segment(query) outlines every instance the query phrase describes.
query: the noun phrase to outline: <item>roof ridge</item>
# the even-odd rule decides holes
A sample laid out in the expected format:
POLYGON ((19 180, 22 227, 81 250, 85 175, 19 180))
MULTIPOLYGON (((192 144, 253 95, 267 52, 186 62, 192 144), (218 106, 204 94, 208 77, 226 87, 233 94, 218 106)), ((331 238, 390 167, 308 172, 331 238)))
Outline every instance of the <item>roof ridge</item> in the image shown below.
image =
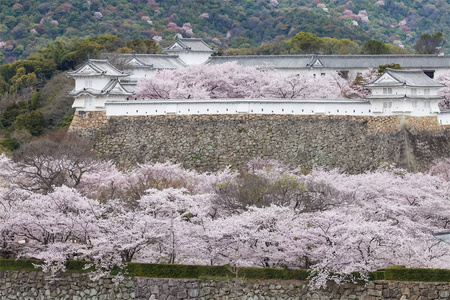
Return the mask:
POLYGON ((102 92, 107 91, 113 87, 114 87, 116 82, 117 82, 119 81, 115 79, 111 79, 103 89, 101 90, 102 92))
POLYGON ((98 67, 94 64, 93 65, 92 60, 89 59, 83 66, 78 69, 79 70, 80 70, 86 66, 88 65, 91 68, 95 71, 101 73, 103 73, 103 71, 98 67))
POLYGON ((220 58, 235 58, 239 57, 243 58, 250 57, 262 57, 279 58, 294 57, 292 58, 299 57, 311 57, 315 55, 305 54, 295 54, 291 55, 287 54, 282 54, 284 55, 243 55, 217 56, 212 56, 211 58, 219 59, 220 58))
POLYGON ((423 73, 423 71, 421 70, 414 70, 402 69, 398 69, 386 68, 386 71, 389 72, 396 72, 413 73, 423 73))

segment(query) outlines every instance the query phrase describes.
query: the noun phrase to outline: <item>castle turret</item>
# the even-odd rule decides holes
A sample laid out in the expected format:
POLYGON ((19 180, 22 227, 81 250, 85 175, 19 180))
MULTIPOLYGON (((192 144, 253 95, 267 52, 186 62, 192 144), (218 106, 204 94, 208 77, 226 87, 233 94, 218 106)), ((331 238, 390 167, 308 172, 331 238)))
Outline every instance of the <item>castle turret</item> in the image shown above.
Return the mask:
POLYGON ((438 103, 443 100, 442 96, 438 95, 437 91, 444 86, 427 76, 423 71, 417 70, 413 71, 407 70, 401 70, 387 69, 378 79, 371 83, 364 85, 371 90, 371 95, 366 97, 371 102, 373 113, 394 113, 418 116, 439 113, 438 103))
POLYGON ((217 50, 211 47, 202 40, 204 39, 190 38, 180 38, 176 37, 174 44, 167 48, 163 49, 163 51, 169 54, 179 55, 178 56, 185 64, 190 65, 197 65, 206 62, 213 53, 217 52, 217 50))
POLYGON ((72 107, 77 108, 77 110, 87 110, 91 111, 100 110, 105 110, 105 101, 123 100, 133 95, 133 91, 128 91, 120 82, 120 78, 128 77, 128 74, 116 68, 106 60, 93 60, 89 59, 83 66, 72 72, 67 73, 67 76, 75 79, 75 88, 67 94, 76 98, 72 107))

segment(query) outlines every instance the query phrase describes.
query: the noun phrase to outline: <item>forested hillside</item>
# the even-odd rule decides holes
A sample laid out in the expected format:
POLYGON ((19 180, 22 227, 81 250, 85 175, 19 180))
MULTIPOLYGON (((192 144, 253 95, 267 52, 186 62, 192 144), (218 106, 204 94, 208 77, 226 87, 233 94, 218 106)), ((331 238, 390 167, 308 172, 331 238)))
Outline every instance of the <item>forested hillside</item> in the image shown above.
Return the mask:
POLYGON ((446 35, 450 29, 450 4, 445 0, 406 0, 402 1, 388 0, 335 1, 331 0, 231 0, 227 1, 213 0, 70 0, 39 1, 34 0, 3 0, 0 4, 0 63, 26 57, 56 39, 66 40, 77 37, 94 36, 108 33, 129 39, 140 37, 144 39, 151 38, 157 40, 164 46, 170 43, 175 34, 180 33, 186 37, 200 37, 224 49, 229 47, 240 48, 255 46, 276 39, 288 39, 301 31, 313 33, 319 37, 350 38, 356 42, 363 43, 370 39, 377 39, 382 41, 411 47, 422 33, 440 31, 446 35))
POLYGON ((67 97, 66 92, 72 89, 74 85, 73 79, 67 78, 65 71, 72 69, 86 60, 88 56, 97 57, 100 52, 114 52, 159 53, 160 49, 159 45, 152 40, 135 39, 127 42, 123 39, 110 35, 97 36, 66 43, 55 42, 31 55, 26 59, 0 65, 0 152, 17 148, 19 144, 27 141, 48 131, 69 125, 73 111, 71 107, 74 98, 67 97))

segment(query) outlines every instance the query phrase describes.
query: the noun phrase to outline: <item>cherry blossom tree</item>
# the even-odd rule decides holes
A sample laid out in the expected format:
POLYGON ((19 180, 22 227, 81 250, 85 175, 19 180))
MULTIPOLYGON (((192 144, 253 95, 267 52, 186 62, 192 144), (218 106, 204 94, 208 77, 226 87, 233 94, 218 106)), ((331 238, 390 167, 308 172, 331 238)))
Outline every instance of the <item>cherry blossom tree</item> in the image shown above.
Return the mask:
MULTIPOLYGON (((169 70, 161 72, 152 78, 142 79, 138 82, 137 97, 147 99, 217 99, 240 98, 265 98, 288 99, 337 99, 341 98, 358 97, 362 95, 353 85, 346 80, 338 76, 308 77, 300 74, 284 76, 274 72, 269 66, 251 67, 240 66, 233 62, 215 66, 199 65, 176 70, 169 70)), ((361 85, 357 88, 362 89, 361 85)))
POLYGON ((80 184, 82 176, 87 172, 95 168, 98 161, 93 159, 95 156, 88 141, 79 138, 73 135, 68 134, 64 140, 59 142, 46 139, 39 139, 22 145, 14 154, 14 159, 15 163, 10 165, 11 167, 10 171, 16 179, 14 183, 24 189, 46 193, 53 191, 54 187, 63 185, 75 187, 80 184))
POLYGON ((438 94, 443 96, 446 98, 438 104, 441 109, 449 109, 450 107, 450 72, 448 72, 444 74, 437 77, 436 81, 445 85, 446 86, 438 90, 438 94))
POLYGON ((215 173, 198 173, 167 163, 145 164, 126 171, 119 170, 110 162, 93 162, 94 168, 87 169, 76 185, 63 183, 50 189, 31 189, 17 183, 24 178, 14 171, 17 163, 2 154, 0 158, 0 256, 8 258, 26 257, 42 259, 42 268, 54 275, 65 268, 65 261, 76 258, 92 261, 96 271, 91 274, 94 279, 107 275, 114 266, 125 267, 124 263, 131 261, 147 262, 243 266, 309 268, 313 271, 312 283, 322 287, 327 280, 344 281, 355 271, 367 272, 391 266, 450 268, 450 247, 433 237, 432 233, 450 230, 449 180, 447 160, 438 162, 426 173, 413 173, 387 166, 370 173, 350 175, 337 170, 315 169, 304 174, 301 168, 293 168, 276 161, 254 160, 237 173, 226 170, 215 173))

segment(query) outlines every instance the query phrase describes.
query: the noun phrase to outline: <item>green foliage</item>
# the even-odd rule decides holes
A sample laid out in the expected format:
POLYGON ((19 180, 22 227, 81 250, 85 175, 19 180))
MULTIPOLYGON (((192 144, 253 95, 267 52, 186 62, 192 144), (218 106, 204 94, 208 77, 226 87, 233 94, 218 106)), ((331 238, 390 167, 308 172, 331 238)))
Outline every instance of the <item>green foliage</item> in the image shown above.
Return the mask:
POLYGON ((71 116, 66 116, 64 117, 64 121, 59 123, 58 126, 59 127, 69 127, 73 119, 74 115, 69 115, 71 116))
POLYGON ((25 259, 21 260, 7 259, 0 259, 0 270, 24 270, 31 271, 40 270, 36 268, 32 265, 35 264, 40 263, 40 261, 39 260, 25 259))
MULTIPOLYGON (((182 265, 148 264, 140 263, 127 263, 127 276, 136 277, 171 278, 234 278, 235 276, 229 266, 216 266, 182 265)), ((398 266, 388 268, 382 271, 369 272, 369 280, 415 281, 420 282, 450 282, 450 270, 446 269, 428 269, 408 268, 398 266)), ((307 280, 310 275, 308 270, 297 269, 293 270, 287 269, 261 268, 254 268, 242 267, 237 270, 239 278, 252 279, 307 280)), ((38 270, 32 265, 41 263, 37 260, 26 260, 0 259, 0 270, 25 270, 29 271, 38 270)), ((84 267, 90 262, 78 261, 68 261, 66 265, 67 270, 81 272, 85 272, 84 267)), ((358 277, 357 273, 353 274, 358 277)))
POLYGON ((369 279, 370 281, 381 280, 385 280, 385 272, 383 271, 374 271, 369 274, 369 279))
POLYGON ((231 47, 234 48, 248 48, 252 46, 252 42, 250 38, 248 37, 238 37, 232 42, 231 47))
MULTIPOLYGON (((210 277, 233 278, 236 276, 230 270, 230 266, 212 266, 190 265, 152 264, 138 263, 128 263, 126 268, 128 276, 135 277, 172 278, 201 278, 210 277)), ((269 279, 292 280, 307 280, 310 271, 298 269, 294 270, 286 269, 260 268, 254 268, 244 267, 239 269, 239 278, 250 279, 269 279)), ((33 265, 41 262, 37 260, 22 260, 0 259, 0 270, 36 270, 33 265)), ((69 261, 66 265, 66 269, 74 271, 82 271, 89 262, 79 261, 69 261)))
POLYGON ((350 54, 358 54, 359 52, 359 45, 355 42, 354 42, 349 39, 343 39, 341 40, 333 38, 325 37, 326 38, 322 38, 323 44, 321 48, 321 52, 326 55, 339 54, 347 55, 350 54))
POLYGON ((43 114, 39 111, 30 111, 32 112, 21 114, 21 115, 17 117, 16 124, 16 128, 19 129, 25 129, 29 131, 31 135, 36 136, 38 136, 42 134, 45 127, 45 120, 43 114))
POLYGON ((39 102, 41 97, 41 93, 37 92, 33 94, 32 98, 29 103, 29 108, 30 110, 34 110, 38 109, 38 108, 40 104, 39 102))
POLYGON ((20 146, 19 142, 17 140, 10 138, 5 138, 0 141, 0 145, 10 151, 13 151, 19 148, 20 146))
POLYGON ((450 270, 446 269, 426 269, 410 268, 412 269, 406 268, 388 268, 384 270, 385 276, 385 280, 411 281, 436 282, 450 282, 450 270))
POLYGON ((389 54, 390 52, 389 48, 387 45, 380 41, 371 39, 364 44, 361 50, 361 53, 364 54, 378 55, 383 54, 389 54))
POLYGON ((391 64, 383 65, 379 65, 378 72, 380 74, 384 73, 386 69, 387 68, 399 70, 403 70, 404 68, 401 67, 400 64, 392 63, 391 64))
POLYGON ((319 38, 315 35, 311 33, 307 32, 300 32, 295 35, 292 39, 287 42, 290 48, 290 53, 294 54, 295 53, 299 53, 308 54, 318 52, 324 45, 323 40, 319 38))
POLYGON ((0 116, 0 120, 1 124, 5 127, 9 127, 13 125, 17 117, 22 114, 27 112, 26 102, 21 102, 17 103, 13 102, 13 103, 9 104, 6 109, 2 112, 0 116))
POLYGON ((152 54, 161 53, 161 48, 155 41, 147 39, 148 40, 143 40, 139 38, 133 40, 126 43, 125 47, 121 48, 118 49, 118 52, 125 53, 129 53, 134 52, 140 54, 152 54))
POLYGON ((432 35, 428 33, 421 35, 417 41, 416 41, 414 49, 415 49, 416 53, 421 54, 432 54, 439 53, 438 45, 439 46, 442 42, 443 44, 443 36, 441 32, 437 32, 432 35))
MULTIPOLYGON (((6 61, 22 59, 43 48, 50 42, 57 39, 66 42, 75 37, 96 36, 107 34, 116 35, 128 41, 145 36, 149 38, 161 36, 171 39, 176 32, 188 35, 182 27, 186 23, 190 23, 195 36, 204 38, 209 41, 213 38, 219 38, 223 43, 220 47, 226 49, 232 45, 240 47, 256 46, 272 41, 278 36, 284 36, 289 39, 299 32, 310 32, 319 37, 346 38, 361 44, 371 38, 386 42, 391 38, 399 39, 407 46, 414 47, 415 38, 437 28, 447 36, 450 31, 450 3, 446 1, 386 1, 382 6, 376 1, 362 0, 345 3, 341 1, 322 1, 327 7, 328 13, 317 7, 317 1, 298 0, 294 1, 280 1, 277 7, 270 6, 269 1, 239 0, 224 1, 216 0, 149 1, 126 1, 120 0, 110 1, 92 0, 89 8, 85 0, 56 0, 49 2, 34 0, 21 1, 23 8, 16 9, 7 1, 0 1, 0 32, 2 39, 13 46, 5 54, 6 61), (370 22, 361 22, 359 14, 362 10, 366 11, 370 22), (238 37, 249 38, 249 43, 233 43, 238 37), (100 21, 93 16, 96 11, 102 12, 103 16, 100 21), (176 29, 166 27, 169 22, 177 23, 176 29), (358 26, 351 25, 354 20, 358 20, 358 26), (350 10, 353 15, 342 15, 350 10)), ((76 59, 76 53, 66 59, 76 59)))

